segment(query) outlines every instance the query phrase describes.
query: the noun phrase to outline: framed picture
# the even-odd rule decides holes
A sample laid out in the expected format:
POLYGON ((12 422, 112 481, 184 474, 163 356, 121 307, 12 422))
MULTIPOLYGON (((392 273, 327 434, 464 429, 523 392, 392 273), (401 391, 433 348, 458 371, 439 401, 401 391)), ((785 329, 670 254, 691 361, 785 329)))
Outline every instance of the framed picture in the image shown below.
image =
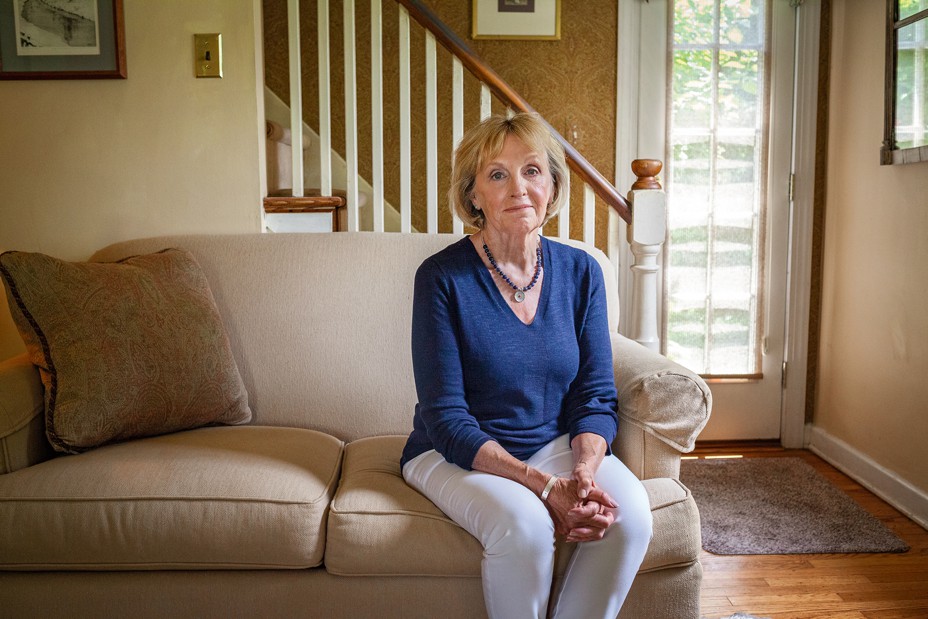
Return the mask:
POLYGON ((0 0, 0 79, 90 79, 127 77, 123 10, 123 0, 0 0))
POLYGON ((560 40, 560 18, 561 0, 472 0, 472 39, 517 39, 560 40))

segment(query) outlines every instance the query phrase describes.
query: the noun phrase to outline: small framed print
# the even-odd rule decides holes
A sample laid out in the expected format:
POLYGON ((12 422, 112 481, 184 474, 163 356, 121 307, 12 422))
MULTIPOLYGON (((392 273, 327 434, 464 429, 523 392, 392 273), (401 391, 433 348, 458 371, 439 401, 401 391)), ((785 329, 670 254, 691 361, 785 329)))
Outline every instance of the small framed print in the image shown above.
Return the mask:
POLYGON ((127 78, 126 63, 123 6, 123 0, 0 0, 0 79, 74 79, 127 78))
POLYGON ((472 0, 472 39, 519 39, 560 40, 560 10, 561 0, 472 0))

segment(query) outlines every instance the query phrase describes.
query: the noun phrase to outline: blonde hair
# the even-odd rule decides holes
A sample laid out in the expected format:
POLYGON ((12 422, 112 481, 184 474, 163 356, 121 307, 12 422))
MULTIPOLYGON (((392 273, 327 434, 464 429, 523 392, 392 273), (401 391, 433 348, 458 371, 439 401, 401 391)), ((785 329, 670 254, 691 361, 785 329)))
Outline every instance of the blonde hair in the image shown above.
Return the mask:
POLYGON ((485 214, 476 208, 471 199, 477 173, 489 161, 496 157, 502 151, 506 137, 511 135, 517 138, 532 150, 546 155, 553 184, 553 197, 546 210, 545 223, 555 216, 567 199, 566 183, 568 171, 563 148, 536 113, 517 113, 510 118, 500 115, 490 116, 468 131, 463 137, 455 153, 449 192, 449 199, 452 211, 466 224, 482 230, 485 224, 485 214))

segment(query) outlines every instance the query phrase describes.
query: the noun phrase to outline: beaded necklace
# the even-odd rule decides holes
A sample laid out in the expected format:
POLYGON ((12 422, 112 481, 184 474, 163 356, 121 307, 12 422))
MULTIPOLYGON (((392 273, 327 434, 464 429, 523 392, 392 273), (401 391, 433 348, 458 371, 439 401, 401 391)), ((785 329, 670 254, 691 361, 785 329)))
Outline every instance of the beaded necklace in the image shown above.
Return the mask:
POLYGON ((540 244, 536 249, 536 262, 534 274, 531 281, 528 285, 521 288, 515 285, 507 275, 502 272, 485 241, 483 247, 485 253, 490 263, 499 275, 510 287, 514 289, 513 300, 518 303, 522 303, 525 299, 525 293, 532 289, 536 284, 539 278, 542 267, 542 252, 540 244))

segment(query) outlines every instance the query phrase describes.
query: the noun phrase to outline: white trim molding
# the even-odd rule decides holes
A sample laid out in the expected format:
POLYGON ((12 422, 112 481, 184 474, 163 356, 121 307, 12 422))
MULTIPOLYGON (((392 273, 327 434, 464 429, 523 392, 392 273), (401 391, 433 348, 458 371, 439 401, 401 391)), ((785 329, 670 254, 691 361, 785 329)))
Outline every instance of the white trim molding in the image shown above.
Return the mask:
POLYGON ((868 489, 924 528, 928 529, 928 492, 916 487, 893 471, 881 465, 868 456, 842 440, 813 425, 811 428, 809 449, 868 489))
POLYGON ((821 0, 807 0, 795 8, 796 29, 792 137, 793 146, 791 159, 792 193, 790 201, 786 331, 784 357, 789 369, 782 393, 781 427, 781 444, 789 449, 802 447, 806 407, 811 278, 812 264, 812 236, 815 185, 822 180, 815 178, 817 117, 818 109, 818 72, 820 53, 821 0))
MULTIPOLYGON (((640 3, 620 0, 618 4, 617 17, 617 78, 616 107, 617 111, 615 165, 615 185, 621 192, 635 181, 629 163, 637 157, 638 143, 637 127, 640 59, 640 3)), ((618 278, 620 306, 620 318, 619 333, 627 334, 630 312, 631 278, 626 276, 633 259, 627 237, 627 223, 611 211, 609 233, 609 255, 618 278)))
MULTIPOLYGON (((617 14, 617 80, 616 107, 617 111, 615 185, 620 191, 627 191, 637 178, 631 169, 632 160, 648 158, 665 161, 664 138, 666 120, 665 105, 653 106, 654 101, 666 102, 667 74, 667 0, 660 0, 645 4, 638 0, 619 0, 617 14), (643 103, 648 112, 643 115, 638 114, 643 103)), ((614 214, 610 223, 610 238, 609 257, 616 268, 619 280, 620 306, 620 333, 628 334, 631 328, 632 304, 634 300, 634 284, 630 269, 635 260, 628 239, 628 225, 614 214)), ((656 305, 655 309, 660 332, 660 318, 662 314, 662 286, 658 285, 656 305)), ((662 265, 659 257, 657 274, 658 282, 662 281, 662 265)))

